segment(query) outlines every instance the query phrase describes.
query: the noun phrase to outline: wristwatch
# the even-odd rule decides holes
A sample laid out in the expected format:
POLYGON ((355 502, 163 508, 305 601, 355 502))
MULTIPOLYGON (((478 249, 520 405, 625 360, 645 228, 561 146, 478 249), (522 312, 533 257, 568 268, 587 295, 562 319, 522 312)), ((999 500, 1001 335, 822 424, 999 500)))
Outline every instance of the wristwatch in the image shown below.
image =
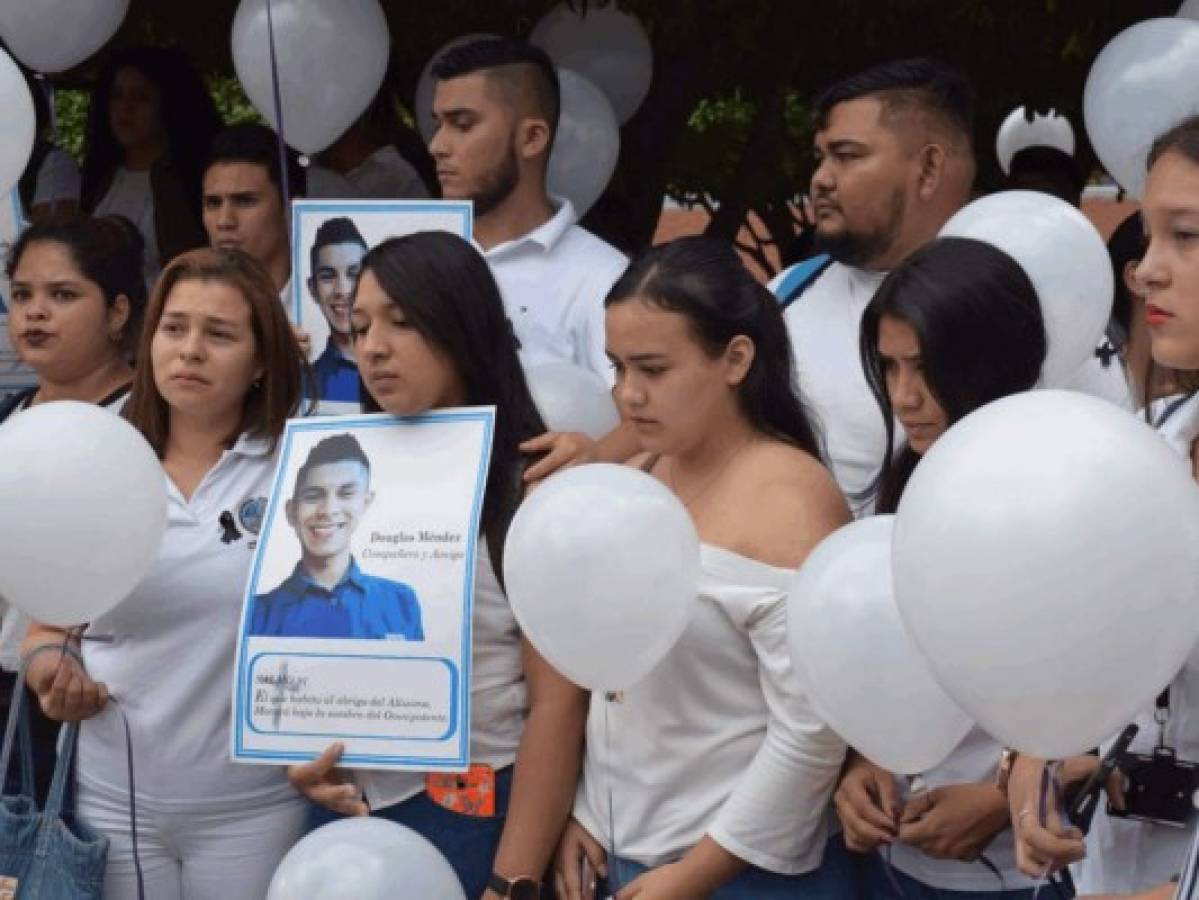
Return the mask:
POLYGON ((488 880, 488 888, 502 897, 512 900, 541 900, 541 883, 535 879, 527 876, 519 876, 510 880, 492 871, 488 880))

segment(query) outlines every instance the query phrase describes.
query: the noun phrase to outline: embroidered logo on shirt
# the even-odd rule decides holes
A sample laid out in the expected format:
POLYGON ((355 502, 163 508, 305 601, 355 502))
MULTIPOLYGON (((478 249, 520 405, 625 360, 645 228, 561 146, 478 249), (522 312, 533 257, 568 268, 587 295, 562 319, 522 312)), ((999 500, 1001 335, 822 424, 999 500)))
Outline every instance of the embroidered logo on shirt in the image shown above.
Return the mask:
POLYGON ((246 498, 239 507, 237 513, 238 519, 243 529, 255 535, 260 533, 268 499, 263 496, 246 498))

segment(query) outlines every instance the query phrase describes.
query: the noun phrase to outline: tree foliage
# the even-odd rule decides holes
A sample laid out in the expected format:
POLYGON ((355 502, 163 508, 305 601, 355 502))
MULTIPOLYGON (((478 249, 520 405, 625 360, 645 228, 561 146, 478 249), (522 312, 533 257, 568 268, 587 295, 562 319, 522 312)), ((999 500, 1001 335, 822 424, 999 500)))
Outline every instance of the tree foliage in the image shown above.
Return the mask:
MULTIPOLYGON (((651 241, 665 195, 711 209, 710 233, 733 239, 752 213, 762 240, 747 248, 765 258, 771 247, 786 261, 805 251, 797 199, 805 190, 812 166, 807 103, 819 86, 884 59, 931 54, 961 66, 973 79, 980 97, 977 138, 983 188, 999 178, 992 139, 1002 118, 1018 104, 1056 108, 1070 117, 1079 136, 1083 161, 1094 162, 1081 125, 1082 88, 1091 62, 1107 40, 1137 20, 1174 13, 1178 0, 838 0, 832 3, 802 3, 791 0, 618 0, 622 8, 641 17, 655 50, 655 79, 645 104, 622 130, 622 156, 610 188, 586 219, 586 225, 630 251, 651 241)), ((411 97, 422 65, 439 46, 459 34, 476 31, 524 37, 554 0, 445 0, 435 5, 382 0, 392 34, 393 60, 389 79, 401 98, 411 97)), ((180 44, 211 77, 215 97, 231 122, 256 118, 233 79, 229 41, 236 0, 212 0, 189 4, 133 0, 130 16, 113 45, 148 42, 180 44)), ((69 147, 79 149, 74 130, 86 100, 61 91, 59 107, 69 147)), ((99 59, 66 77, 64 87, 85 87, 99 59)), ((571 0, 576 7, 597 0, 571 0)))

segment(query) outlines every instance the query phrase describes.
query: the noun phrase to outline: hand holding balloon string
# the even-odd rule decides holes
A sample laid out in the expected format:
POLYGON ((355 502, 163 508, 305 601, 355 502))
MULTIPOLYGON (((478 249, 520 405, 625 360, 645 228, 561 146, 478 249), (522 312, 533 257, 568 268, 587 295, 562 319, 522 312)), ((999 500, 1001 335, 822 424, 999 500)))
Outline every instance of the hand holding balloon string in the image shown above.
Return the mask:
POLYGON ((76 645, 83 640, 112 641, 112 635, 94 636, 84 634, 85 625, 62 631, 62 642, 54 641, 39 644, 25 654, 26 681, 37 697, 44 712, 52 720, 64 722, 80 721, 92 717, 103 709, 109 698, 106 685, 93 681, 87 673, 76 645), (50 652, 57 652, 57 658, 52 661, 49 657, 50 652))

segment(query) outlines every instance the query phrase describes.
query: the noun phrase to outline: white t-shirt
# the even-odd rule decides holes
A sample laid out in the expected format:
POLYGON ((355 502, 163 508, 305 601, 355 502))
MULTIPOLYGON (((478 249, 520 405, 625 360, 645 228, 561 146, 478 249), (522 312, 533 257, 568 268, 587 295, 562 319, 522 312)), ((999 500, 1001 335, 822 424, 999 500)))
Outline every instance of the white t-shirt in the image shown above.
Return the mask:
POLYGON ((794 573, 709 545, 702 545, 699 595, 692 621, 675 647, 646 678, 613 700, 593 693, 588 721, 584 773, 577 794, 573 815, 602 844, 611 848, 615 829, 615 855, 653 867, 681 858, 706 834, 732 854, 758 867, 791 875, 818 867, 828 835, 828 802, 844 759, 845 745, 816 715, 791 663, 786 634, 786 603, 794 573))
POLYGON ((356 167, 346 172, 345 177, 356 187, 361 197, 376 199, 420 199, 429 197, 428 189, 416 170, 398 151, 394 145, 385 145, 374 152, 356 167))
MULTIPOLYGON (((1180 870, 1195 832, 1195 827, 1179 828, 1108 817, 1105 804, 1100 802, 1087 841, 1087 858, 1073 868, 1079 894, 1104 893, 1121 894, 1148 890, 1167 881, 1180 870)), ((1199 761, 1199 648, 1195 650, 1169 687, 1170 715, 1165 727, 1165 739, 1175 750, 1180 760, 1199 761)), ((1184 401, 1158 428, 1160 434, 1182 458, 1189 459, 1193 442, 1199 435, 1199 393, 1184 401)), ((1150 704, 1135 720, 1140 730, 1130 746, 1130 752, 1147 754, 1152 752, 1161 731, 1154 718, 1154 705, 1150 704)), ((1171 400, 1154 403, 1153 411, 1156 415, 1171 405, 1171 400)))
MULTIPOLYGON (((257 537, 259 517, 242 514, 248 502, 264 503, 271 489, 275 460, 263 442, 242 437, 203 478, 189 502, 167 477, 168 520, 158 559, 150 573, 120 606, 93 622, 89 634, 113 636, 113 642, 83 641, 84 662, 93 678, 106 684, 130 721, 138 805, 150 809, 169 811, 237 806, 249 808, 295 796, 282 767, 235 765, 229 759, 232 679, 242 604, 257 537), (224 544, 220 516, 233 515, 243 536, 224 544)), ((81 726, 76 777, 89 788, 115 796, 128 795, 125 731, 120 712, 111 705, 81 726)))
MULTIPOLYGON (((936 859, 928 856, 918 849, 897 842, 892 845, 890 861, 895 868, 923 884, 940 890, 974 892, 1015 891, 1034 887, 1036 882, 1021 874, 1016 865, 1013 833, 1008 827, 997 836, 984 851, 984 855, 996 868, 1002 877, 1002 882, 981 862, 936 859)), ((941 787, 965 784, 994 783, 1003 746, 981 729, 975 727, 943 763, 923 774, 922 779, 929 790, 941 787)), ((906 779, 899 779, 902 801, 907 801, 906 779)))
MULTIPOLYGON (((481 535, 477 546, 474 602, 471 686, 470 759, 472 764, 484 763, 496 770, 512 765, 515 761, 527 711, 527 693, 521 654, 521 635, 517 623, 492 567, 486 541, 481 535)), ((355 769, 354 776, 373 809, 382 809, 409 799, 424 790, 425 778, 421 772, 385 772, 355 769)))
MULTIPOLYGON (((31 619, 23 612, 0 598, 0 669, 15 673, 19 668, 21 647, 31 619)), ((122 410, 129 396, 129 387, 128 386, 111 395, 98 404, 118 415, 122 410)), ((13 411, 13 415, 28 408, 33 395, 13 411)))
POLYGON ((143 272, 147 285, 153 285, 161 270, 160 249, 157 243, 154 200, 152 191, 150 170, 133 171, 121 166, 116 171, 110 188, 97 205, 94 216, 120 215, 126 218, 137 227, 145 243, 143 262, 143 272))
POLYGON ((614 377, 605 351, 604 298, 628 265, 625 255, 576 224, 575 212, 569 201, 555 199, 557 212, 542 225, 522 237, 497 245, 484 253, 501 292, 506 312, 521 346, 520 358, 526 367, 557 361, 571 362, 596 373, 611 385, 614 377))
POLYGON ((35 206, 69 200, 79 202, 81 189, 81 177, 79 168, 72 155, 56 147, 49 150, 43 160, 36 177, 34 193, 31 205, 35 206))
MULTIPOLYGON (((840 488, 857 515, 865 511, 860 498, 877 477, 886 447, 886 431, 883 416, 866 380, 860 356, 860 328, 862 315, 887 273, 859 269, 834 262, 783 311, 797 365, 801 393, 823 432, 827 459, 840 488)), ((1134 406, 1122 366, 1114 360, 1105 368, 1096 356, 1085 362, 1065 389, 1087 393, 1130 410, 1134 406)), ((768 286, 775 292, 787 277, 789 269, 776 276, 768 286)), ((896 422, 896 443, 903 441, 902 429, 896 422)))
MULTIPOLYGON (((801 393, 823 436, 826 455, 836 481, 854 508, 862 506, 856 499, 868 489, 877 477, 886 448, 885 425, 880 408, 869 388, 860 359, 859 336, 862 315, 886 274, 833 263, 783 312, 795 358, 801 393)), ((786 276, 786 270, 770 282, 770 288, 775 291, 786 276)))

